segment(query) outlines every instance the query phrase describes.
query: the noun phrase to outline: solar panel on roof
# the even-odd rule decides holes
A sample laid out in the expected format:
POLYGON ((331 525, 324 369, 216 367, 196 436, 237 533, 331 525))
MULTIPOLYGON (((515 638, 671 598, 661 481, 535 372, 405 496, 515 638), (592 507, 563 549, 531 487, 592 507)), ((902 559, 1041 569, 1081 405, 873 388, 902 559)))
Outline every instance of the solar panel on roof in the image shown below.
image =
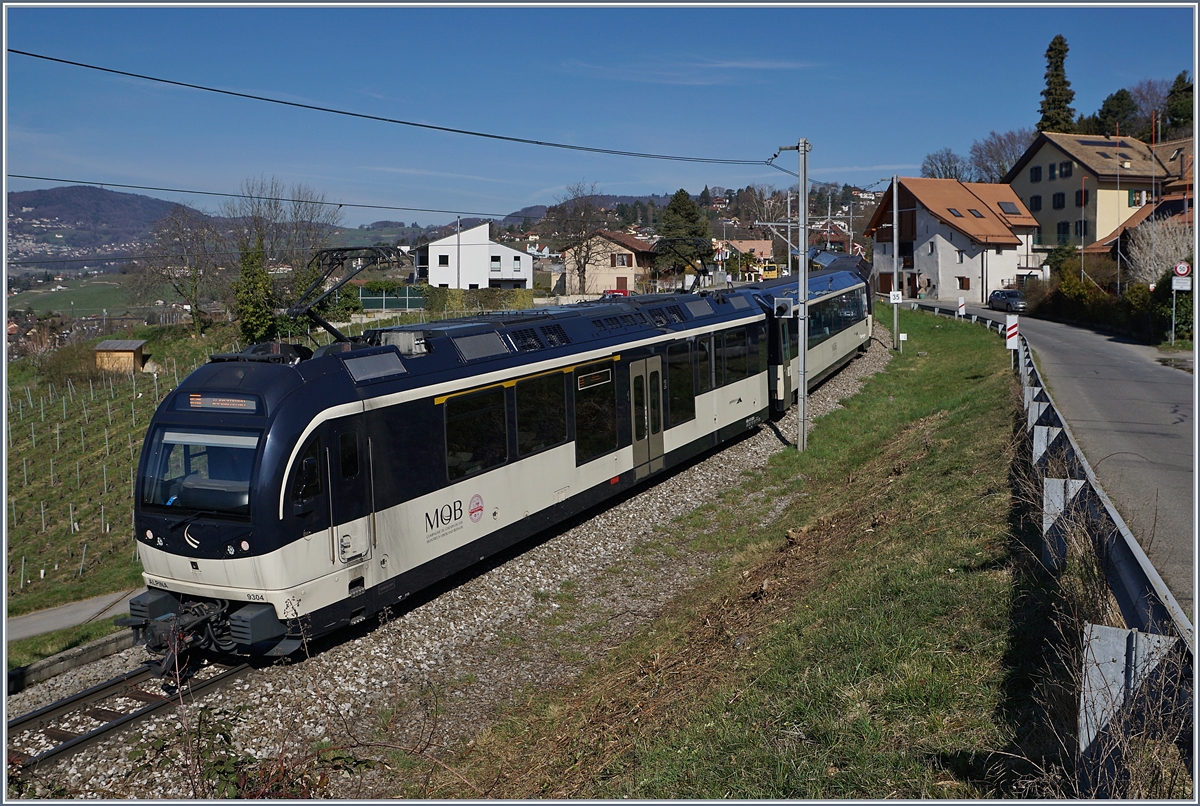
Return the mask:
POLYGON ((998 203, 1001 211, 1008 215, 1019 215, 1019 210, 1014 203, 1006 201, 1002 201, 998 203))
POLYGON ((1082 146, 1097 147, 1110 147, 1117 148, 1128 147, 1128 144, 1123 141, 1115 142, 1111 140, 1081 140, 1077 143, 1082 146))

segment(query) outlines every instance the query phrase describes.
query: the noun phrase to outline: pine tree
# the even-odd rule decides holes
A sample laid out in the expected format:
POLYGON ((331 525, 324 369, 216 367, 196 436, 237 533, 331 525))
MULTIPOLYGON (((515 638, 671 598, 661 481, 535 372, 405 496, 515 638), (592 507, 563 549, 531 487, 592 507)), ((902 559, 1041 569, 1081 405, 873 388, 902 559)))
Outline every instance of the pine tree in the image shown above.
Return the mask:
POLYGON ((259 234, 253 247, 243 252, 240 258, 240 277, 232 285, 241 336, 249 344, 274 339, 277 334, 277 325, 274 313, 274 298, 270 276, 265 266, 263 236, 259 234))
POLYGON ((1167 98, 1164 123, 1172 138, 1190 136, 1193 126, 1193 86, 1185 70, 1176 77, 1167 98))
POLYGON ((706 185, 700 194, 698 202, 701 208, 705 208, 711 206, 712 200, 712 196, 709 187, 706 185))
POLYGON ((1042 116, 1037 125, 1038 132, 1074 133, 1075 129, 1075 111, 1070 105, 1075 95, 1066 76, 1064 63, 1068 52, 1068 45, 1062 34, 1054 36, 1046 52, 1047 68, 1045 75, 1046 87, 1041 94, 1043 98, 1040 107, 1042 116))
POLYGON ((711 237, 708 221, 686 190, 681 189, 674 194, 662 213, 659 234, 666 238, 680 238, 697 239, 695 243, 674 244, 674 248, 664 257, 665 263, 675 269, 683 269, 682 258, 693 261, 697 258, 707 258, 712 254, 711 237))

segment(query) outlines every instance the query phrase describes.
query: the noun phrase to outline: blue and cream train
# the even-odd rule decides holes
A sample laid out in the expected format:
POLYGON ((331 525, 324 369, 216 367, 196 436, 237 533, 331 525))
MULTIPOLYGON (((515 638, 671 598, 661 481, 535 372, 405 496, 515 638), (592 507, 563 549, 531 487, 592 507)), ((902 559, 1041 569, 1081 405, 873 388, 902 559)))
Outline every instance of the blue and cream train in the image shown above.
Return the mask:
MULTIPOLYGON (((365 620, 416 591, 746 432, 789 406, 795 394, 799 340, 796 319, 782 315, 798 289, 784 280, 694 294, 649 295, 365 331, 362 337, 311 350, 299 345, 270 343, 214 357, 189 375, 160 405, 148 429, 137 473, 135 527, 147 591, 134 599, 128 623, 166 663, 193 647, 240 655, 290 654, 305 639, 365 620)), ((862 277, 850 271, 814 273, 809 281, 808 376, 811 387, 865 349, 871 331, 870 298, 862 277)))

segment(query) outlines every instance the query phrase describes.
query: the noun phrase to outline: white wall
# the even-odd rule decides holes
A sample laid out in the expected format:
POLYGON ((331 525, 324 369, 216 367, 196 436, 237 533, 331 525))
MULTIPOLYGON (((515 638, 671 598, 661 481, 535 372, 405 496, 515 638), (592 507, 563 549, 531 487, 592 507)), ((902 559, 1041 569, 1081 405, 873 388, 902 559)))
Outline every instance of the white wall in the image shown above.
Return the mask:
POLYGON ((485 223, 429 244, 429 282, 431 286, 459 287, 464 289, 496 287, 511 288, 531 288, 533 284, 533 256, 488 240, 489 225, 485 223))

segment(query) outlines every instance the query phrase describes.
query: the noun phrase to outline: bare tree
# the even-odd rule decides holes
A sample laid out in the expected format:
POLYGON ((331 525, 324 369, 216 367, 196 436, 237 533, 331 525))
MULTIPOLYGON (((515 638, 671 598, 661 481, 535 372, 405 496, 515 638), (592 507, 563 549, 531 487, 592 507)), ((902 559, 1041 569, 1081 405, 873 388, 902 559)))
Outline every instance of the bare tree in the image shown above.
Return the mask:
POLYGON ((231 264, 261 245, 263 260, 267 266, 290 266, 293 272, 282 276, 277 291, 281 298, 292 299, 312 282, 305 270, 315 252, 327 246, 332 235, 342 220, 341 208, 326 201, 324 195, 303 184, 295 184, 288 190, 277 177, 258 177, 243 180, 238 197, 226 201, 221 208, 222 215, 230 221, 231 227, 228 237, 231 264))
POLYGON ((588 184, 585 180, 566 186, 564 195, 556 198, 557 204, 547 210, 546 217, 555 234, 567 242, 562 251, 566 271, 576 280, 567 287, 574 287, 576 293, 584 294, 594 292, 589 286, 588 270, 591 265, 607 257, 612 246, 606 239, 593 237, 608 222, 608 216, 598 203, 595 183, 588 184))
POLYGON ((1159 281, 1162 275, 1180 261, 1192 255, 1194 234, 1192 225, 1178 223, 1166 218, 1150 218, 1129 233, 1126 250, 1132 281, 1148 285, 1159 281))
POLYGON ((969 154, 970 168, 976 181, 992 183, 999 183, 1013 166, 1024 154, 1035 138, 1036 132, 1032 127, 1026 127, 1002 133, 991 131, 987 137, 973 142, 969 154))
POLYGON ((212 218, 189 206, 176 204, 168 215, 154 225, 152 243, 136 261, 137 267, 130 285, 130 294, 135 302, 148 302, 168 288, 190 307, 194 332, 201 336, 204 326, 202 304, 221 295, 223 286, 227 281, 220 270, 222 265, 230 265, 223 252, 222 235, 212 218))
POLYGON ((955 179, 961 181, 972 181, 971 163, 947 147, 926 155, 921 166, 921 176, 926 178, 955 179))
MULTIPOLYGON (((1171 81, 1166 79, 1145 79, 1133 85, 1128 90, 1136 107, 1136 114, 1139 127, 1148 126, 1152 112, 1165 110, 1167 100, 1171 87, 1171 81)), ((1136 132, 1131 132, 1126 133, 1132 135, 1136 132)))
POLYGON ((763 184, 749 185, 747 189, 750 193, 747 201, 753 215, 754 221, 763 221, 778 222, 783 220, 786 214, 787 207, 786 196, 780 191, 771 186, 763 184))

